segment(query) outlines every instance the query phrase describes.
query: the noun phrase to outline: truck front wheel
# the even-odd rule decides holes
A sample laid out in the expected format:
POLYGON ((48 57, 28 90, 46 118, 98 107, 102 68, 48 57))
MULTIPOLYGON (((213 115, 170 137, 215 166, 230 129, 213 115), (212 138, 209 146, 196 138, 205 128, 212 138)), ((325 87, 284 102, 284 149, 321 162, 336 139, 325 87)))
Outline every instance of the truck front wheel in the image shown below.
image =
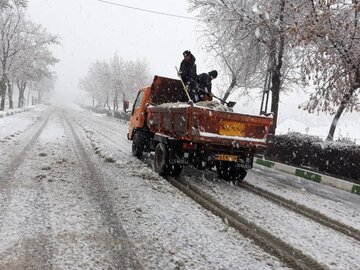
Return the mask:
POLYGON ((132 147, 132 152, 133 156, 140 158, 142 155, 144 150, 145 144, 145 139, 143 134, 144 133, 140 131, 136 131, 134 134, 133 138, 132 147))

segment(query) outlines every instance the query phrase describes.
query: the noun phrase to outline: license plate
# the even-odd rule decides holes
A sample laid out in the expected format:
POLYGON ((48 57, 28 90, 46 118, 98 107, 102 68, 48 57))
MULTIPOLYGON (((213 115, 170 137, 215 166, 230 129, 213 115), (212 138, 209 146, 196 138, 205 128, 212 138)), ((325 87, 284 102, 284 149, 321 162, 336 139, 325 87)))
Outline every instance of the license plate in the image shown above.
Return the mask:
POLYGON ((215 160, 225 161, 236 162, 237 162, 238 158, 238 156, 234 155, 233 155, 218 154, 214 156, 215 160))
POLYGON ((238 122, 228 121, 221 121, 220 126, 219 134, 221 135, 236 136, 245 137, 246 132, 246 124, 238 122))

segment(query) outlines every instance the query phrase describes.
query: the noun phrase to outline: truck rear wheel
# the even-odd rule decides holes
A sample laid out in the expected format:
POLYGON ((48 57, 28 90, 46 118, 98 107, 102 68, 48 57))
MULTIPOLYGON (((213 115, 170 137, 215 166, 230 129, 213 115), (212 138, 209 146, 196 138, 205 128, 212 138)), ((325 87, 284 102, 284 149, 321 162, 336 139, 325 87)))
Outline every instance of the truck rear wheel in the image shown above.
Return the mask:
POLYGON ((164 143, 158 143, 155 150, 154 159, 154 169, 159 175, 164 176, 169 176, 167 175, 173 176, 177 176, 181 173, 183 166, 177 163, 171 164, 170 165, 169 158, 169 151, 164 143))
POLYGON ((142 157, 143 151, 144 151, 145 143, 145 139, 143 134, 144 133, 140 131, 136 131, 134 134, 133 138, 132 147, 132 152, 133 156, 138 157, 138 158, 142 157))
POLYGON ((161 143, 158 143, 155 149, 154 160, 154 165, 155 173, 156 171, 159 175, 164 176, 168 175, 168 151, 166 148, 165 144, 161 143))
POLYGON ((182 171, 183 167, 182 165, 175 163, 176 164, 171 164, 170 167, 169 175, 176 177, 180 175, 182 171))
POLYGON ((248 172, 244 169, 236 166, 236 164, 232 162, 220 162, 216 165, 218 176, 221 178, 228 181, 241 181, 246 177, 247 173, 248 172))

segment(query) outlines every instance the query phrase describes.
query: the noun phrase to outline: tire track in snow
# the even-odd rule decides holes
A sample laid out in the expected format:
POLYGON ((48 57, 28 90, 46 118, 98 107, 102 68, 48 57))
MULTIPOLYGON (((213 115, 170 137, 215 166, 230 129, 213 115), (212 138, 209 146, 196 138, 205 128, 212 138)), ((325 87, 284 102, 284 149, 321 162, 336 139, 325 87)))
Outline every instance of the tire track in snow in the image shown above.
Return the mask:
POLYGON ((143 269, 133 252, 134 248, 121 224, 113 206, 113 202, 111 199, 104 186, 105 180, 91 160, 75 130, 69 119, 63 114, 65 130, 73 139, 74 150, 76 154, 88 173, 84 178, 84 187, 87 191, 89 195, 99 207, 103 225, 107 227, 112 240, 108 245, 109 250, 112 254, 114 269, 143 269))
POLYGON ((12 160, 5 170, 0 176, 0 190, 7 185, 9 181, 23 162, 24 162, 26 154, 30 151, 40 136, 47 124, 49 119, 53 112, 52 110, 46 117, 42 125, 36 131, 29 141, 25 146, 12 160))
MULTIPOLYGON (((9 204, 11 200, 12 194, 11 188, 13 184, 11 180, 12 180, 16 172, 23 162, 25 161, 27 153, 31 150, 40 136, 47 124, 49 119, 53 112, 54 111, 50 111, 47 115, 44 121, 39 128, 34 130, 31 135, 29 140, 22 150, 15 154, 15 156, 9 163, 1 173, 0 176, 0 194, 2 195, 0 198, 1 205, 0 206, 0 217, 4 216, 7 211, 9 204)), ((0 229, 2 226, 2 219, 0 219, 0 229)))
MULTIPOLYGON (((104 125, 98 123, 89 119, 86 119, 85 122, 83 118, 82 121, 83 122, 91 128, 92 128, 94 133, 98 134, 109 142, 115 145, 116 145, 117 148, 120 148, 120 152, 126 154, 131 154, 131 151, 127 148, 122 145, 123 141, 122 139, 120 142, 115 141, 114 138, 119 137, 120 139, 120 134, 109 128, 104 125), (95 127, 91 126, 95 124, 98 127, 107 129, 108 132, 114 135, 115 136, 111 138, 110 136, 97 128, 93 128, 95 127)), ((127 157, 127 155, 122 155, 123 157, 127 157)))
MULTIPOLYGON (((33 162, 33 159, 29 160, 29 152, 36 143, 46 127, 53 112, 52 110, 46 117, 45 121, 41 125, 34 133, 29 141, 24 148, 14 159, 5 175, 5 181, 1 181, 2 185, 9 197, 5 198, 4 206, 0 213, 2 220, 0 228, 6 231, 4 220, 7 215, 10 219, 14 219, 12 232, 17 232, 19 238, 18 245, 8 246, 2 254, 0 264, 0 269, 52 269, 52 264, 53 244, 51 238, 51 228, 49 219, 49 215, 48 196, 44 186, 43 181, 38 181, 38 179, 29 179, 26 172, 15 175, 16 172, 22 169, 21 165, 33 162), (15 186, 17 186, 17 196, 15 199, 15 186), (11 208, 15 208, 15 218, 11 208)), ((10 224, 6 224, 8 228, 10 224)), ((5 193, 3 189, 2 194, 5 193)))

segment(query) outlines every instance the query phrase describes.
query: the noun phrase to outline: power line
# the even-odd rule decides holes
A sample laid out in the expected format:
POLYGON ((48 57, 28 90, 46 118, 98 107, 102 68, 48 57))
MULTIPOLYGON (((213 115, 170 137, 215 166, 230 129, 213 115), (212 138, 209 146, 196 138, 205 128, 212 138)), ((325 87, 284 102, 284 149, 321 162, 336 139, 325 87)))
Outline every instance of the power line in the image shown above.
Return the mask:
POLYGON ((198 19, 194 17, 190 17, 173 14, 172 14, 161 12, 151 10, 143 9, 135 7, 124 5, 108 1, 102 0, 97 0, 97 1, 108 4, 122 7, 130 9, 132 9, 145 12, 152 13, 160 15, 162 15, 174 17, 185 19, 195 20, 199 20, 198 19))

